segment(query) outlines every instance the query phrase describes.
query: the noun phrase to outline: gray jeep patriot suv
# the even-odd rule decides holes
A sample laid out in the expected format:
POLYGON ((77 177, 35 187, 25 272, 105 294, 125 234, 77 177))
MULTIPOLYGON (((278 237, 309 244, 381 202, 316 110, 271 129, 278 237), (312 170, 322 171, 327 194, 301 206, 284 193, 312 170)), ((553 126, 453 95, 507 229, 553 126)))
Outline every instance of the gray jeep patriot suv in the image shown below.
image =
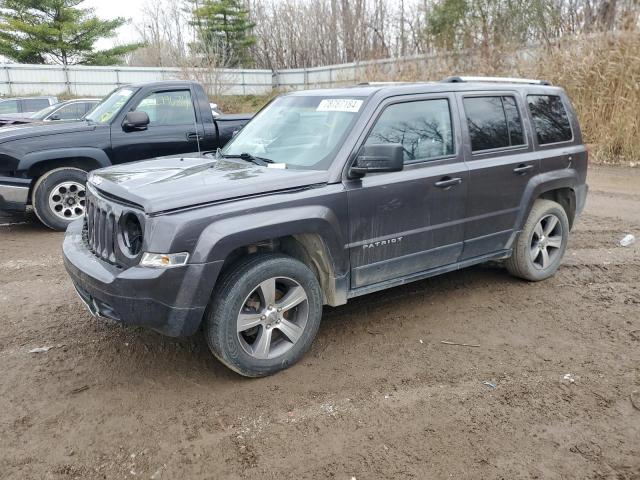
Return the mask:
POLYGON ((585 204, 587 156, 576 117, 565 91, 538 80, 452 77, 437 83, 369 85, 340 89, 304 91, 281 95, 266 106, 222 150, 198 156, 158 159, 99 169, 88 176, 85 217, 69 225, 63 247, 65 265, 82 300, 93 314, 129 325, 144 325, 171 336, 191 335, 202 326, 211 351, 225 365, 245 376, 265 376, 294 364, 310 346, 319 326, 323 305, 342 305, 347 299, 491 260, 503 259, 509 272, 525 280, 540 281, 553 275, 563 259, 570 228, 585 204))

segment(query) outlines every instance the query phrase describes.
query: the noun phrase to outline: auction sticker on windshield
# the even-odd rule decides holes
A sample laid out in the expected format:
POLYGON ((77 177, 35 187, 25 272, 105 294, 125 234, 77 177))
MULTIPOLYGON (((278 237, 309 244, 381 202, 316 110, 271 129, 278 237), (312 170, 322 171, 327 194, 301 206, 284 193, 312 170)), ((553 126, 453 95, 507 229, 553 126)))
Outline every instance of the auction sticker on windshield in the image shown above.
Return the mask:
POLYGON ((353 99, 323 99, 317 107, 316 111, 324 111, 347 112, 354 113, 359 111, 363 103, 363 100, 353 99))

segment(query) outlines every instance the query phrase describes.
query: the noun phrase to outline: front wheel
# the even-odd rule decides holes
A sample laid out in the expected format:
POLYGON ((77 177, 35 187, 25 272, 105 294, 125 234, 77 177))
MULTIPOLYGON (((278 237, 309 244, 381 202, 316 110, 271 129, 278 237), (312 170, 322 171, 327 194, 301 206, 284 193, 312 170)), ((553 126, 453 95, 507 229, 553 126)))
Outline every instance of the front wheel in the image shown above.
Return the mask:
POLYGON ((38 219, 46 226, 54 230, 63 231, 74 220, 83 216, 85 212, 86 177, 87 173, 79 168, 64 167, 45 172, 37 181, 33 190, 33 206, 38 219))
POLYGON ((512 275, 531 281, 539 281, 553 276, 558 268, 567 246, 569 231, 569 224, 567 215, 563 207, 554 201, 543 199, 537 199, 533 206, 522 231, 515 243, 512 255, 506 262, 506 267, 512 275))
POLYGON ((206 318, 205 334, 209 347, 216 357, 228 367, 244 376, 257 377, 273 374, 297 362, 309 348, 318 330, 322 313, 322 296, 319 284, 313 272, 302 262, 284 255, 266 254, 248 258, 224 274, 213 296, 206 318))

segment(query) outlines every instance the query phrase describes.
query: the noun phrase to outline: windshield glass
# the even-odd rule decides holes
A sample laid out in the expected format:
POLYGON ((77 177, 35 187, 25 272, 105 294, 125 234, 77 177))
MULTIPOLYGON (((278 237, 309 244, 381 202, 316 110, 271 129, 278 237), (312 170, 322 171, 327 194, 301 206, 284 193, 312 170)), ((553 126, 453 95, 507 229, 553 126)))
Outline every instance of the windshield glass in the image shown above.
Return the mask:
POLYGON ((34 119, 43 119, 51 112, 55 109, 59 107, 59 106, 60 105, 56 104, 51 106, 46 107, 41 110, 30 115, 29 118, 34 119))
POLYGON ((333 159, 333 155, 340 145, 359 114, 364 102, 362 97, 341 98, 317 96, 294 96, 279 97, 265 108, 232 139, 222 151, 222 155, 236 155, 247 154, 277 163, 286 164, 287 168, 312 169, 327 169, 333 159))
POLYGON ((90 112, 83 118, 96 123, 107 123, 115 116, 116 116, 123 106, 134 93, 133 89, 124 87, 115 91, 106 97, 90 112))

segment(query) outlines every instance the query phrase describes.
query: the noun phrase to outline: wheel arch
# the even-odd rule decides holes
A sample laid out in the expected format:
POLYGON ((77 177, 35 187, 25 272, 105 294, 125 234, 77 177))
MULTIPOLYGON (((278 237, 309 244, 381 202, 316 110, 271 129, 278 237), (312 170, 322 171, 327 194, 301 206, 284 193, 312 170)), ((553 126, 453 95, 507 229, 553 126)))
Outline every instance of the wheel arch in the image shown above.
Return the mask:
POLYGON ((340 305, 346 303, 348 263, 340 230, 331 219, 332 215, 318 211, 313 215, 304 207, 301 212, 272 212, 270 218, 276 218, 279 222, 256 226, 261 222, 256 218, 244 218, 238 224, 238 217, 228 220, 232 223, 216 222, 206 229, 200 237, 194 255, 195 261, 223 261, 222 272, 232 267, 241 259, 253 254, 269 252, 282 253, 297 259, 306 265, 314 272, 323 290, 324 302, 330 305, 340 305), (232 224, 237 227, 251 225, 255 226, 251 229, 231 231, 232 224), (287 214, 292 216, 286 219, 287 214))
POLYGON ((567 214, 570 229, 572 228, 575 217, 576 209, 576 193, 571 187, 560 187, 542 192, 538 197, 539 198, 551 200, 561 205, 567 214))
POLYGON ((60 149, 36 152, 26 155, 20 162, 18 166, 18 170, 24 173, 27 178, 31 179, 31 183, 29 197, 31 199, 36 182, 42 175, 56 169, 63 168, 77 168, 88 172, 95 169, 110 166, 111 162, 105 152, 100 149, 92 148, 75 148, 73 149, 60 149))
POLYGON ((514 231, 518 232, 522 229, 536 200, 542 198, 555 201, 561 205, 567 214, 570 227, 572 227, 576 214, 576 187, 578 180, 578 173, 572 169, 546 172, 531 179, 526 188, 521 202, 520 211, 516 221, 516 227, 514 231))

